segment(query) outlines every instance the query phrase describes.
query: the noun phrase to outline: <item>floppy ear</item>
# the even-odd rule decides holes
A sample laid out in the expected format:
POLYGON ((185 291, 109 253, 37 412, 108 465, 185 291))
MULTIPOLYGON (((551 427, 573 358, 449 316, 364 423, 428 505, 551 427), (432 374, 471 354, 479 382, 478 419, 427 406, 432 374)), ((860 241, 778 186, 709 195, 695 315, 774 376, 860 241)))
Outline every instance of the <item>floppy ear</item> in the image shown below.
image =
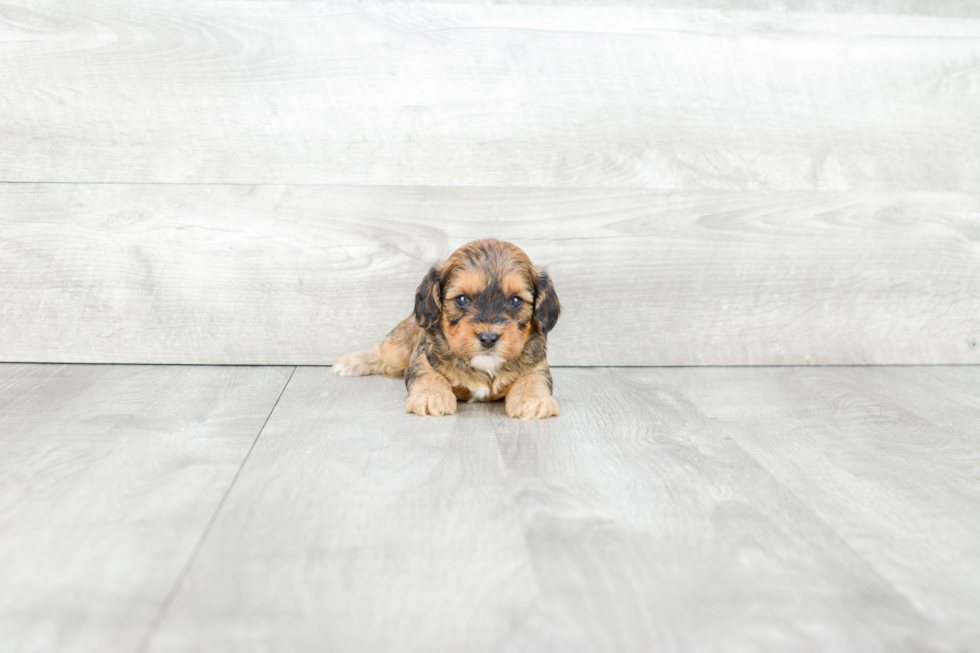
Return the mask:
POLYGON ((437 322, 441 313, 441 304, 442 280, 438 269, 434 265, 422 281, 416 292, 414 314, 417 324, 424 329, 437 322))
POLYGON ((534 280, 535 289, 534 316, 541 328, 542 333, 546 334, 553 329, 560 315, 561 307, 553 285, 547 273, 540 269, 536 269, 534 280))

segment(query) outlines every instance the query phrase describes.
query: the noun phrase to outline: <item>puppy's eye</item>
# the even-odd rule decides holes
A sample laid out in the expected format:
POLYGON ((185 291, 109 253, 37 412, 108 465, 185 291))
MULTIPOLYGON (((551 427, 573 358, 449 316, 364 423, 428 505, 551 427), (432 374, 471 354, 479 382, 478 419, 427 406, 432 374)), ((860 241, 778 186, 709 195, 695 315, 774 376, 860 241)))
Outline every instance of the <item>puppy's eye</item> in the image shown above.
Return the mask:
POLYGON ((513 296, 509 301, 510 305, 514 308, 518 308, 522 306, 525 300, 517 296, 513 296))
POLYGON ((469 299, 465 295, 461 295, 455 298, 455 304, 459 307, 463 308, 469 305, 469 299))

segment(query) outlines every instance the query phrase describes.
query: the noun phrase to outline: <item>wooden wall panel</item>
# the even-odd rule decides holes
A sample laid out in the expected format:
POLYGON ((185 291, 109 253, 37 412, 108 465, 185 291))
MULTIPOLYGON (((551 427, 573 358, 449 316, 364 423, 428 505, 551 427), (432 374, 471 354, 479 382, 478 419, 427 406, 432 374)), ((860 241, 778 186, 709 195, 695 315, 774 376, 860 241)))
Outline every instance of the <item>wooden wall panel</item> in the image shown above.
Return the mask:
POLYGON ((0 361, 326 363, 381 336, 409 310, 412 291, 428 265, 472 238, 492 235, 516 241, 553 270, 566 310, 552 343, 552 361, 562 364, 970 363, 979 360, 978 198, 980 177, 980 9, 973 3, 920 0, 648 1, 571 0, 524 4, 232 1, 132 3, 109 0, 89 3, 11 2, 0 13, 0 361))
POLYGON ((963 193, 882 193, 690 191, 674 192, 619 189, 561 189, 203 185, 7 184, 0 187, 0 361, 282 364, 327 364, 344 352, 370 345, 411 312, 414 290, 430 266, 470 239, 492 236, 515 242, 552 272, 565 311, 549 342, 553 365, 688 365, 980 363, 980 200, 963 193))
POLYGON ((659 5, 573 6, 389 3, 175 1, 136 3, 114 0, 96 3, 12 2, 0 9, 0 181, 346 184, 478 186, 975 191, 980 189, 980 21, 968 5, 914 2, 701 2, 696 10, 659 5), (774 3, 808 11, 765 9, 774 3))

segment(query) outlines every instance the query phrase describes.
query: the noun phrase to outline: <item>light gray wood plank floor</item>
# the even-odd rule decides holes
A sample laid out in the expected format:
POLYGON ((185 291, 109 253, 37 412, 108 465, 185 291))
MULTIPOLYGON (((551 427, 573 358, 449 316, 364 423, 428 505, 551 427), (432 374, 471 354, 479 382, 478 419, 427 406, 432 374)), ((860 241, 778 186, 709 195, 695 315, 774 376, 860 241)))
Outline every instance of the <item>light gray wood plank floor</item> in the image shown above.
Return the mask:
POLYGON ((562 417, 537 423, 508 420, 499 404, 463 405, 454 418, 420 418, 403 414, 404 386, 398 378, 337 378, 325 367, 257 368, 2 365, 0 380, 0 651, 812 651, 959 651, 980 649, 980 478, 976 445, 980 420, 980 367, 668 368, 557 368, 554 373, 562 417))
POLYGON ((140 645, 190 560, 204 532, 285 385, 292 368, 255 368, 26 365, 1 365, 0 370, 0 651, 133 651, 140 645))

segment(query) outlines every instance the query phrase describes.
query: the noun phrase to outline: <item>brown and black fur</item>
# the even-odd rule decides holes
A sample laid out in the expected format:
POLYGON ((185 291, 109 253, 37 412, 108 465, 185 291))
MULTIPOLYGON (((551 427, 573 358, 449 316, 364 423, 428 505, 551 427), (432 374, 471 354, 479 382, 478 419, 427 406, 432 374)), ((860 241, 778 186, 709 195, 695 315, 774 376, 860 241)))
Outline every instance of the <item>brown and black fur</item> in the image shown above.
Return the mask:
POLYGON ((371 349, 346 354, 336 361, 332 369, 340 375, 404 374, 409 394, 406 403, 407 412, 423 415, 455 414, 457 400, 490 401, 504 398, 507 416, 529 419, 544 418, 560 414, 552 393, 552 379, 546 359, 546 337, 560 316, 560 304, 549 276, 541 269, 533 266, 524 252, 510 243, 489 239, 472 242, 458 249, 447 260, 432 267, 417 289, 414 312, 371 349))

